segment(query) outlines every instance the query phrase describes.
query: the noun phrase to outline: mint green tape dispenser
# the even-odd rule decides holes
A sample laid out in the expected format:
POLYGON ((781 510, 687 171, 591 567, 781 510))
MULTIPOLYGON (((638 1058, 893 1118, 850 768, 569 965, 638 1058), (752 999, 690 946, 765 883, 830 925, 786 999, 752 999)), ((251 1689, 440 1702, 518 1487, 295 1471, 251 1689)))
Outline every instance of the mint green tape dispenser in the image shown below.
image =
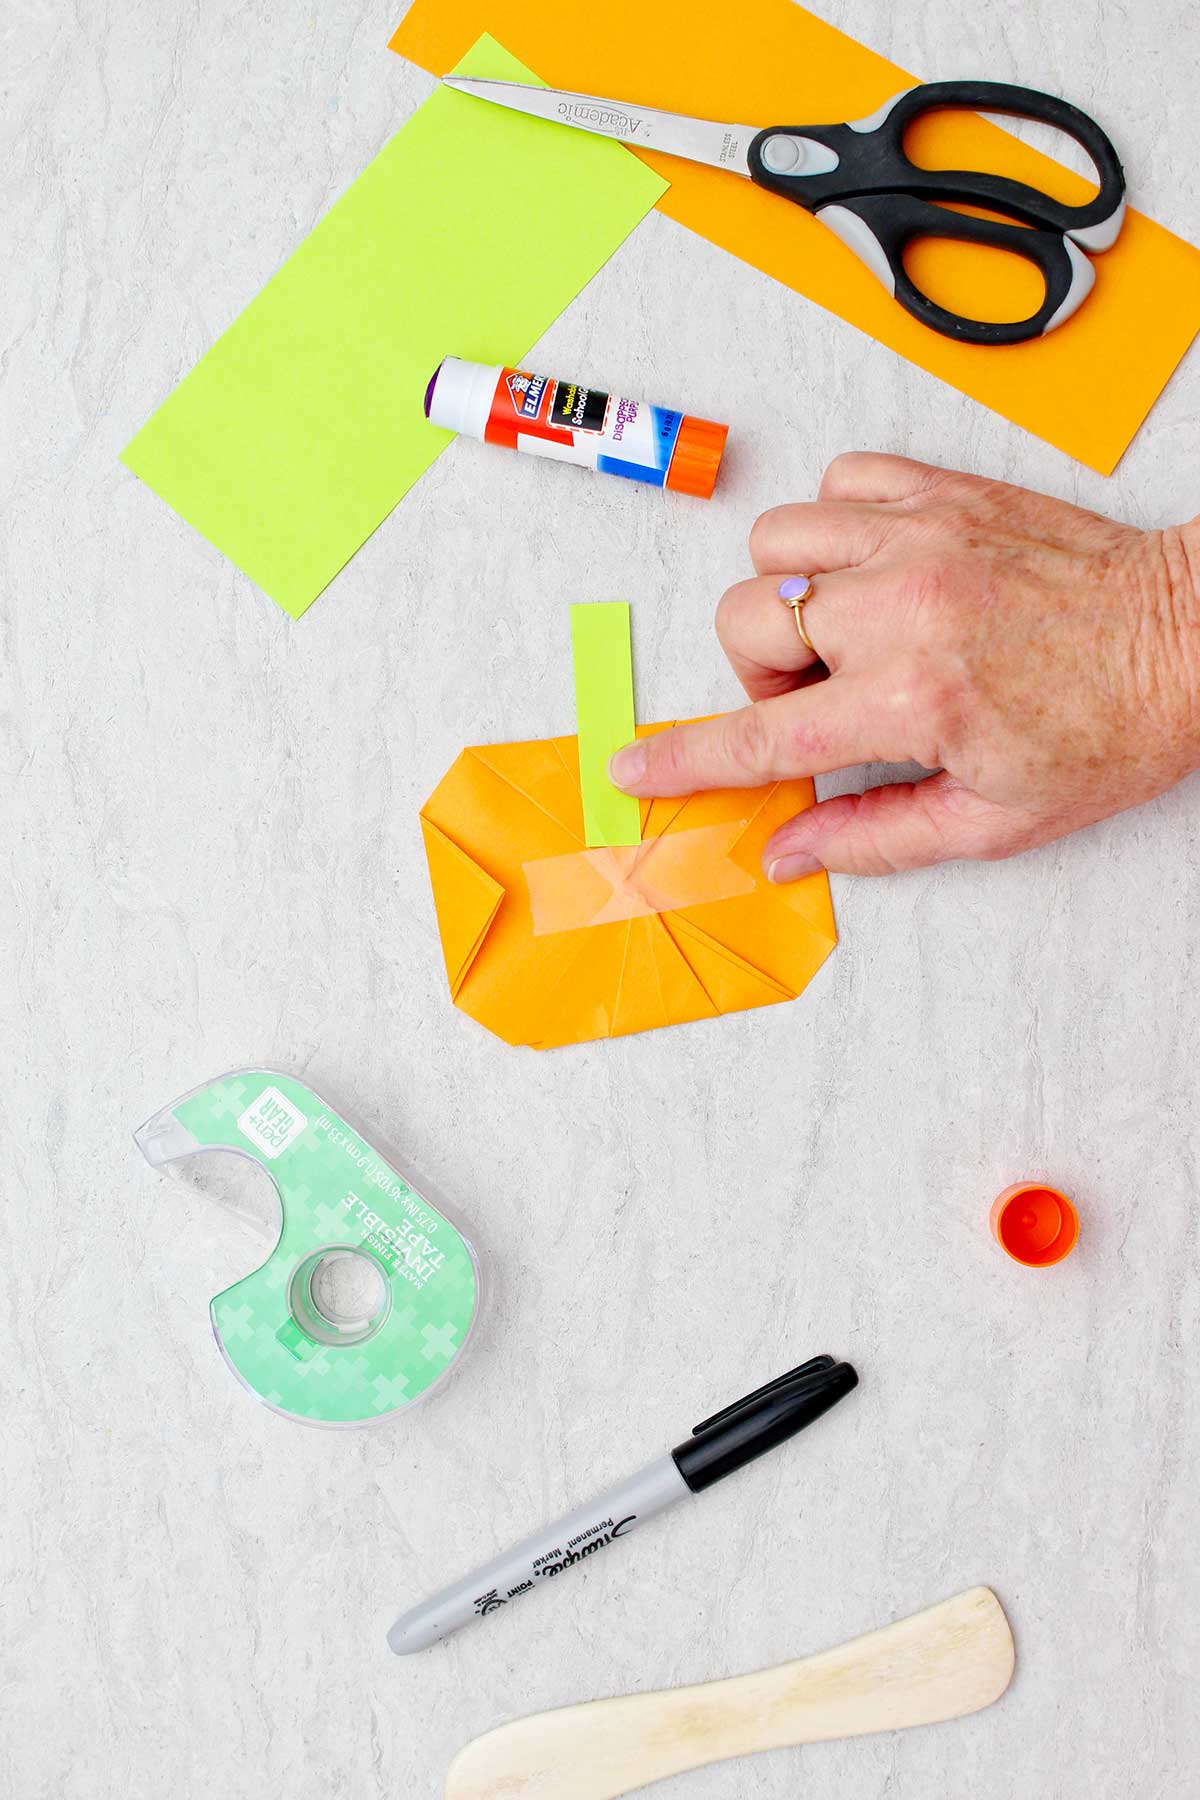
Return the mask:
POLYGON ((218 1346, 238 1379, 265 1404, 284 1416, 316 1425, 351 1426, 395 1416, 434 1390, 456 1364, 471 1334, 479 1303, 479 1269, 474 1249, 441 1208, 373 1144, 304 1083, 273 1071, 247 1070, 221 1076, 162 1109, 133 1135, 144 1156, 156 1168, 211 1150, 234 1151, 266 1169, 280 1197, 283 1226, 267 1262, 211 1300, 210 1315, 218 1346), (375 1297, 347 1314, 324 1297, 332 1265, 355 1258, 375 1297))

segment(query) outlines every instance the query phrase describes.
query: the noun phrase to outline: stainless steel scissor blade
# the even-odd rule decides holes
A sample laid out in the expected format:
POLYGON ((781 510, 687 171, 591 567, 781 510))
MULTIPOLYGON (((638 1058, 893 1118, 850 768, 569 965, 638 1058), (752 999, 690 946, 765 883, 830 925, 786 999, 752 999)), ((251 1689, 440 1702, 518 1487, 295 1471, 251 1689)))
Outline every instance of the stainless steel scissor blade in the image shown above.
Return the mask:
POLYGON ((443 85, 529 115, 643 148, 671 154, 750 178, 747 150, 760 128, 707 121, 587 95, 511 82, 468 77, 446 76, 443 85))

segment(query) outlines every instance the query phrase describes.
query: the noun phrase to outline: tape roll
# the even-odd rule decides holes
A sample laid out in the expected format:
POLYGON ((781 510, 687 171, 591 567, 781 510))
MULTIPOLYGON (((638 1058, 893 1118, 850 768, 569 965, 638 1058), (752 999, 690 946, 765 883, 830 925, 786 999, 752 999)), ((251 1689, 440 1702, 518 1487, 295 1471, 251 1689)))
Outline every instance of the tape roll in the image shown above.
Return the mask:
POLYGON ((428 1395, 446 1378, 466 1347, 479 1307, 479 1263, 469 1241, 436 1202, 364 1135, 303 1083, 274 1071, 246 1070, 221 1076, 165 1107, 133 1135, 142 1152, 154 1167, 217 1149, 242 1155, 266 1170, 280 1197, 283 1226, 269 1259, 209 1302, 213 1331, 226 1362, 248 1390, 279 1414, 315 1425, 354 1426, 393 1416, 428 1395), (334 1265, 351 1260, 369 1280, 372 1295, 350 1312, 333 1307, 322 1293, 322 1279, 334 1265))

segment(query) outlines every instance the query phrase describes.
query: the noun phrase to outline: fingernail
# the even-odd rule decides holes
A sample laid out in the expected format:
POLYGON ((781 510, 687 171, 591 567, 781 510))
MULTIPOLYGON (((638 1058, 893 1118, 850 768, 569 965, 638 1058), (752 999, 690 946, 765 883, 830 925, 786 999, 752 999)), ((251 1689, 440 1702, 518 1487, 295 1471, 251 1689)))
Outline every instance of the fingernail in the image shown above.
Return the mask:
POLYGON ((811 585, 811 577, 803 575, 786 578, 779 586, 778 591, 779 598, 784 601, 806 598, 811 585))
POLYGON ((645 774, 646 762, 646 751, 643 745, 635 743, 624 747, 611 757, 608 767, 609 780, 617 787, 624 789, 637 784, 645 774))
POLYGON ((766 871, 768 881, 774 884, 783 884, 791 882, 819 871, 823 866, 817 858, 807 853, 799 852, 774 859, 770 862, 766 871))

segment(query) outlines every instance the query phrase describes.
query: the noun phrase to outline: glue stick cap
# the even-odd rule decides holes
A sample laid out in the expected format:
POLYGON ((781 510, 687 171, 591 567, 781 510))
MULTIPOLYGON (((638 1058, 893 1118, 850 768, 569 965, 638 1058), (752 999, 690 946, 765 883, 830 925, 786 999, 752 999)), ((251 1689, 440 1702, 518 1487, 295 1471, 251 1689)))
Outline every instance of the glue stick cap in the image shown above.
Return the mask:
POLYGON ((441 362, 428 382, 424 402, 425 416, 436 426, 481 440, 483 439, 497 382, 504 371, 502 365, 484 365, 449 356, 441 362))
POLYGON ((666 477, 666 488, 705 499, 712 495, 720 466, 729 428, 716 422, 685 414, 681 422, 679 434, 666 477))
POLYGON ((1078 1217, 1072 1202, 1061 1192, 1040 1183, 1024 1182, 1009 1187, 996 1198, 990 1213, 990 1227, 998 1243, 1016 1261, 1028 1267, 1047 1267, 1062 1261, 1074 1249, 1079 1229, 1078 1217))

